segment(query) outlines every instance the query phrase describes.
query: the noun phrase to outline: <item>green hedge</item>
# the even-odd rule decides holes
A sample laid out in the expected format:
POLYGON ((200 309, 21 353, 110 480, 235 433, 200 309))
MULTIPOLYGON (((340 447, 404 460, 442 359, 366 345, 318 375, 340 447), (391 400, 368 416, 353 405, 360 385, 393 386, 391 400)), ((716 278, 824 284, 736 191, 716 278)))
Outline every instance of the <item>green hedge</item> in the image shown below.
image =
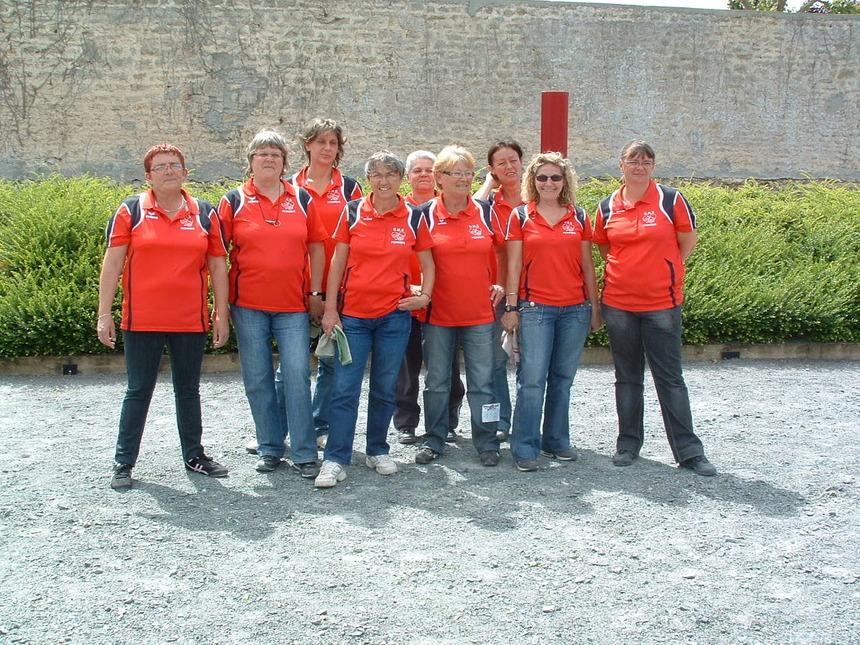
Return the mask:
MULTIPOLYGON (((698 214, 700 242, 688 266, 685 311, 685 341, 695 345, 709 342, 860 341, 860 190, 855 186, 826 181, 790 182, 777 185, 750 181, 735 187, 693 182, 670 182, 687 196, 698 214)), ((0 356, 66 355, 111 352, 99 343, 94 332, 99 268, 104 250, 104 227, 118 203, 138 189, 95 177, 65 178, 54 176, 26 182, 0 181, 0 356)), ((581 183, 578 202, 592 214, 599 199, 619 186, 616 179, 590 179, 581 183)), ((222 185, 191 185, 191 193, 216 203, 226 188, 222 185)), ((605 332, 593 336, 591 344, 606 344, 605 332)))

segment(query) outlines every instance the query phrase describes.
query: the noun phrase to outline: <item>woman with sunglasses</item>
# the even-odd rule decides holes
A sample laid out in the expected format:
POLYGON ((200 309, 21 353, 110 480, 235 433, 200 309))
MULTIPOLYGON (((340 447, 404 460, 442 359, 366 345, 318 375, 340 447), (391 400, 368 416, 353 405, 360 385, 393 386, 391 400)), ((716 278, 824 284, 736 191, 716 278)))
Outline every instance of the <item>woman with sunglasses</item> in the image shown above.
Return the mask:
POLYGON ((606 264, 602 302, 602 312, 608 331, 616 378, 615 393, 619 430, 613 464, 622 467, 631 465, 638 456, 644 440, 644 371, 646 358, 656 387, 666 433, 674 458, 682 466, 704 476, 716 475, 716 468, 705 458, 702 442, 694 432, 688 392, 683 376, 681 358, 681 325, 685 263, 696 247, 697 239, 695 215, 687 200, 676 190, 654 182, 655 154, 653 148, 643 141, 634 141, 623 147, 619 164, 623 179, 622 187, 600 202, 595 218, 594 239, 606 264))
POLYGON ((574 461, 578 455, 570 440, 569 427, 570 392, 588 334, 602 326, 597 300, 598 293, 592 255, 591 226, 586 212, 575 204, 576 180, 570 161, 556 152, 535 155, 528 164, 522 182, 525 204, 514 209, 507 226, 508 271, 506 304, 502 323, 507 332, 519 331, 520 361, 517 370, 517 395, 512 427, 511 448, 518 469, 525 472, 538 470, 538 455, 566 461, 574 461))
POLYGON ((272 472, 281 464, 285 451, 285 435, 289 428, 292 464, 304 478, 314 478, 318 474, 316 441, 312 419, 308 362, 309 317, 319 322, 322 315, 321 291, 324 267, 324 242, 328 237, 309 192, 283 179, 289 170, 288 147, 282 135, 272 130, 264 130, 257 133, 247 147, 246 183, 226 193, 220 202, 219 211, 226 237, 231 246, 229 281, 231 314, 236 333, 245 391, 255 424, 258 458, 256 471, 272 472), (277 343, 280 365, 276 382, 272 359, 272 339, 277 343), (279 411, 279 398, 287 403, 279 411))
POLYGON ((434 164, 435 181, 440 188, 440 195, 424 206, 434 244, 433 254, 436 270, 434 297, 428 307, 422 328, 424 361, 426 366, 424 404, 426 433, 415 463, 428 464, 442 455, 449 430, 449 401, 451 385, 451 367, 454 355, 462 343, 466 376, 467 394, 471 415, 472 440, 483 466, 497 466, 499 459, 499 441, 496 435, 498 412, 493 383, 494 307, 502 298, 503 288, 492 283, 491 248, 496 247, 504 259, 503 233, 489 203, 472 199, 471 188, 475 165, 474 156, 459 146, 448 146, 439 153, 434 164))

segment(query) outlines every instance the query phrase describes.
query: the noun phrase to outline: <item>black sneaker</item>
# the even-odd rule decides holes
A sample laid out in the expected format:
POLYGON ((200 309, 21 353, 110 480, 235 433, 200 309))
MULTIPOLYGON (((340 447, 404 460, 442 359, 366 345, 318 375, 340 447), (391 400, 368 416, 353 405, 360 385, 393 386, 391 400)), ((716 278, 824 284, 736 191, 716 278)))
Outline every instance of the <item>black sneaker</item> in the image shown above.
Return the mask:
POLYGON ((612 462, 614 466, 623 467, 630 466, 633 462, 636 457, 636 455, 630 451, 621 449, 623 450, 618 450, 612 458, 612 462))
POLYGON ((516 461, 516 466, 519 471, 524 472, 532 472, 538 470, 538 461, 535 459, 525 459, 516 461))
POLYGON ((553 459, 557 459, 563 461, 576 461, 578 457, 578 454, 575 448, 572 447, 566 450, 554 451, 556 452, 542 450, 540 454, 545 457, 553 459))
POLYGON ((126 491, 132 489, 132 477, 131 479, 132 466, 127 464, 115 463, 113 468, 113 472, 111 480, 111 488, 118 491, 126 491))
POLYGON ((481 452, 479 458, 482 466, 492 467, 498 465, 500 458, 500 452, 493 450, 490 450, 481 452))
POLYGON ((425 446, 420 449, 416 454, 415 459, 416 464, 429 464, 434 460, 439 458, 442 454, 435 451, 430 448, 425 446))
POLYGON ((414 428, 404 428, 399 432, 398 439, 398 443, 406 445, 416 444, 417 440, 416 433, 414 428))
POLYGON ((259 472, 273 472, 280 464, 282 460, 281 458, 273 455, 262 455, 256 464, 255 469, 259 472))
POLYGON ((228 475, 228 469, 204 454, 199 457, 193 458, 185 462, 186 469, 193 472, 213 477, 224 477, 228 475))
POLYGON ((302 478, 310 479, 314 479, 320 474, 320 466, 315 462, 306 462, 308 463, 293 464, 293 468, 297 470, 302 478))
POLYGON ((445 439, 446 443, 456 443, 457 439, 457 435, 455 431, 451 430, 447 434, 445 439))
POLYGON ((717 471, 714 465, 704 456, 700 455, 683 461, 680 465, 681 467, 693 470, 697 474, 703 476, 713 476, 717 474, 717 471))

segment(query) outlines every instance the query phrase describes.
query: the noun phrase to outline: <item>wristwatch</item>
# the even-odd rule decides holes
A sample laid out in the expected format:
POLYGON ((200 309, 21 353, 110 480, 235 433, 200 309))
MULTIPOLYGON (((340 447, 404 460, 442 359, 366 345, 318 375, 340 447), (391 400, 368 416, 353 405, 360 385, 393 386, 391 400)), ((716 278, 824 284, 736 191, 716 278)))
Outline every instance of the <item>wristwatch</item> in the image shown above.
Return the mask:
POLYGON ((506 313, 511 312, 519 312, 519 307, 516 305, 507 304, 504 306, 504 310, 506 313))

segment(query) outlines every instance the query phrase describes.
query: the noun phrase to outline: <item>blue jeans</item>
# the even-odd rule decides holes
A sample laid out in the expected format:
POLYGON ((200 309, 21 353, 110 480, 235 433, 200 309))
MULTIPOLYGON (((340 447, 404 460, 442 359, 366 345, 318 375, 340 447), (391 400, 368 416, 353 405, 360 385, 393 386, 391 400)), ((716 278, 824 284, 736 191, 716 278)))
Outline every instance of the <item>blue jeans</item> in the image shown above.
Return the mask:
POLYGON ((681 350, 681 307, 643 312, 632 312, 603 305, 602 312, 609 335, 611 351, 615 367, 615 391, 619 430, 616 450, 626 450, 638 455, 644 440, 644 371, 646 358, 655 384, 666 433, 673 454, 678 463, 704 454, 702 443, 694 432, 688 392, 682 373, 681 350))
POLYGON ((560 307, 520 301, 521 308, 519 334, 521 360, 517 368, 517 395, 511 440, 512 453, 515 460, 536 459, 541 451, 556 452, 570 449, 569 422, 570 392, 589 331, 592 305, 588 302, 577 305, 560 307))
POLYGON ((184 461, 203 456, 201 409, 199 391, 200 373, 207 334, 203 332, 144 332, 122 331, 127 374, 127 390, 122 405, 115 456, 115 462, 134 466, 138 458, 143 432, 165 345, 169 348, 177 423, 184 461))
POLYGON ((494 388, 496 400, 500 405, 500 418, 496 428, 501 431, 510 432, 512 417, 512 407, 508 379, 508 365, 509 357, 502 347, 501 336, 503 329, 501 323, 501 317, 504 312, 504 299, 497 305, 496 318, 494 325, 494 388))
POLYGON ((311 412, 309 373, 309 318, 307 312, 272 312, 231 305, 231 313, 236 333, 245 391, 255 424, 259 454, 281 457, 285 454, 285 438, 288 427, 291 438, 291 458, 296 464, 316 461, 317 454, 311 412), (280 380, 276 381, 273 365, 272 344, 273 337, 277 343, 280 360, 280 380), (283 414, 279 409, 279 397, 276 388, 280 388, 286 405, 283 414))
POLYGON ((463 348, 467 388, 467 398, 470 408, 473 445, 479 453, 490 450, 499 451, 499 443, 496 434, 497 423, 482 421, 483 406, 495 401, 493 380, 494 366, 493 361, 494 323, 459 327, 448 327, 425 323, 422 328, 423 340, 423 351, 426 368, 424 399, 425 425, 426 433, 422 445, 442 454, 445 448, 445 440, 449 429, 448 416, 448 405, 451 381, 451 365, 459 340, 463 348))
POLYGON ((334 360, 330 358, 318 358, 318 365, 312 401, 313 423, 317 435, 324 435, 328 433, 330 424, 328 419, 329 409, 334 388, 334 360))
POLYGON ((334 361, 334 375, 333 392, 329 409, 329 436, 325 452, 325 459, 348 466, 351 462, 363 376, 368 357, 373 352, 370 373, 366 436, 366 456, 376 456, 389 453, 389 446, 386 440, 388 429, 395 408, 395 385, 410 333, 411 321, 411 312, 396 310, 384 316, 367 319, 341 315, 341 322, 350 347, 353 361, 350 365, 341 365, 337 352, 334 361))

